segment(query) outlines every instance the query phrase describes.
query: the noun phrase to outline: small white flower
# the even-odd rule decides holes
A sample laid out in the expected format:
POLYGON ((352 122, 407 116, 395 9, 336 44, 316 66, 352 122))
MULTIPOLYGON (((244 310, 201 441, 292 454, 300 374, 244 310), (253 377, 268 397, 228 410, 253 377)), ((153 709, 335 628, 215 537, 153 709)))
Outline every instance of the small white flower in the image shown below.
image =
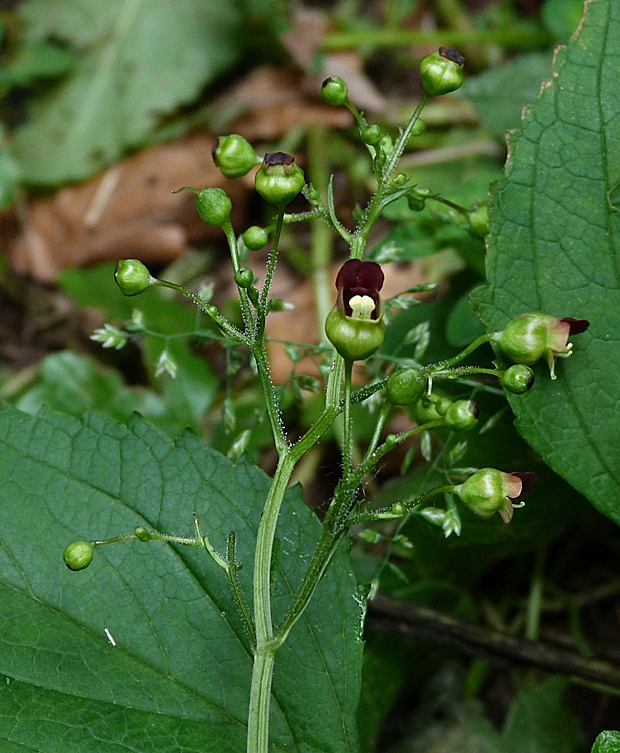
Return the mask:
POLYGON ((96 329, 90 337, 91 340, 102 343, 103 348, 114 348, 118 350, 124 347, 128 340, 128 334, 113 325, 105 324, 103 328, 96 329))
POLYGON ((166 347, 162 352, 157 362, 156 367, 155 376, 158 377, 167 372, 173 379, 177 376, 178 367, 177 363, 172 358, 166 347))

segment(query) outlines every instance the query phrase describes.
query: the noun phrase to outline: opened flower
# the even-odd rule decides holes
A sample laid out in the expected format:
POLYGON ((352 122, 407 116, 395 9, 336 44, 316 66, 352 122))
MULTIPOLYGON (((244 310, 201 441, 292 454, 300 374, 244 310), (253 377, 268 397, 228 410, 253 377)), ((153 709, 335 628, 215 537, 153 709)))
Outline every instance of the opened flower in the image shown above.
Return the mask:
POLYGON ((495 512, 499 513, 505 523, 509 523, 513 515, 513 508, 523 506, 517 502, 530 491, 536 480, 535 472, 519 472, 507 473, 491 468, 485 468, 477 471, 460 485, 455 486, 452 490, 470 510, 480 517, 489 519, 495 512))
POLYGON ((585 331, 589 325, 588 320, 566 317, 561 319, 541 313, 526 313, 517 317, 508 324, 505 329, 493 335, 493 340, 507 357, 516 363, 530 366, 543 356, 550 367, 551 379, 556 379, 555 370, 555 357, 569 357, 572 352, 572 343, 568 343, 568 337, 585 331))
POLYGON ((383 271, 377 263, 350 258, 339 270, 336 281, 338 296, 336 304, 326 319, 325 327, 326 335, 340 355, 348 361, 364 360, 374 353, 383 343, 385 326, 383 321, 384 305, 379 293, 383 285, 384 277, 383 271))

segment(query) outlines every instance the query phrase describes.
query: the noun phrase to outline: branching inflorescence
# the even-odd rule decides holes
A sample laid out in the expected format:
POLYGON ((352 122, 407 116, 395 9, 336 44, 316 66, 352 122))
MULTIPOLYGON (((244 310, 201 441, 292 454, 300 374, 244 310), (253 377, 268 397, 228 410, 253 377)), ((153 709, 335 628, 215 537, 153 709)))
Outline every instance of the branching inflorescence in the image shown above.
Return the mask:
POLYGON ((238 581, 234 531, 230 533, 226 553, 217 552, 195 516, 193 538, 182 538, 139 527, 132 533, 103 541, 75 542, 64 551, 67 567, 77 571, 90 565, 95 547, 119 541, 162 541, 202 548, 225 573, 254 652, 248 721, 247 753, 268 752, 271 680, 276 653, 304 611, 341 542, 352 526, 404 518, 414 512, 443 527, 446 535, 461 530, 455 498, 483 519, 498 513, 506 523, 534 482, 534 474, 483 468, 457 480, 381 509, 368 507, 361 489, 365 477, 374 471, 384 456, 410 438, 443 427, 459 433, 473 429, 478 423, 478 407, 471 399, 453 400, 435 389, 438 383, 479 375, 496 377, 504 389, 519 396, 531 388, 534 380, 533 363, 544 357, 555 379, 555 358, 570 355, 569 335, 585 331, 587 321, 526 312, 509 323, 503 331, 482 335, 453 358, 429 365, 402 366, 383 360, 381 376, 356 392, 352 386, 352 364, 373 357, 384 341, 386 304, 380 296, 385 276, 379 264, 363 260, 371 228, 387 205, 403 197, 414 207, 434 199, 448 204, 466 216, 474 233, 484 234, 486 208, 465 209, 411 183, 406 174, 394 172, 409 139, 425 130, 420 115, 430 97, 454 91, 462 83, 464 58, 456 51, 442 48, 422 60, 421 73, 425 95, 395 140, 350 104, 346 83, 335 75, 323 82, 322 95, 330 105, 348 107, 356 120, 358 132, 371 157, 377 187, 353 230, 346 229, 336 216, 332 181, 325 201, 311 184, 306 184, 303 170, 290 153, 274 152, 259 158, 245 138, 234 134, 216 140, 212 158, 227 178, 239 178, 260 164, 255 177, 256 191, 277 210, 271 227, 251 226, 238 238, 230 220, 232 202, 221 188, 194 189, 198 213, 206 223, 221 227, 227 239, 240 303, 242 325, 231 323, 210 300, 180 285, 153 277, 140 260, 119 261, 114 277, 123 295, 136 296, 151 287, 167 287, 189 298, 214 324, 227 347, 249 350, 261 385, 278 461, 257 534, 252 596, 243 593, 238 581), (317 350, 331 352, 323 411, 303 436, 291 444, 282 421, 278 393, 270 375, 264 322, 275 305, 271 288, 283 226, 292 222, 319 219, 347 242, 351 257, 342 265, 336 279, 337 299, 325 322, 325 332, 331 344, 317 350), (273 625, 271 582, 272 556, 280 507, 295 466, 343 414, 342 473, 324 519, 322 536, 302 582, 281 624, 273 625), (370 398, 381 400, 373 435, 361 458, 353 462, 351 405, 370 398), (264 283, 259 290, 254 273, 244 265, 242 249, 262 249, 272 238, 264 283), (513 361, 506 368, 463 365, 468 356, 485 343, 492 343, 502 361, 513 361), (390 415, 404 406, 416 420, 409 429, 384 436, 390 415), (286 206, 302 192, 311 206, 301 215, 285 214, 286 206), (428 501, 443 494, 448 508, 430 507, 428 501))

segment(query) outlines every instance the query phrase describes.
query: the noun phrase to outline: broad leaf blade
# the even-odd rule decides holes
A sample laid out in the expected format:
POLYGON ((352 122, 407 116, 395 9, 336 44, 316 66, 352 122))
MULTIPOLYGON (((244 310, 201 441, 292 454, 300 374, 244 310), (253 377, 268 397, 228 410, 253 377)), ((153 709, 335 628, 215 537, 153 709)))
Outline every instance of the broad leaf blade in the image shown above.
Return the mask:
MULTIPOLYGON (((177 533, 191 531, 191 515, 195 511, 216 548, 223 552, 230 529, 236 532, 243 590, 250 594, 255 533, 270 479, 252 465, 234 465, 189 434, 174 443, 140 418, 127 427, 92 413, 81 421, 50 412, 33 418, 7 406, 0 414, 0 670, 9 680, 0 684, 0 740, 44 753, 65 749, 115 753, 129 749, 137 753, 183 749, 204 753, 244 751, 251 665, 251 653, 222 571, 199 550, 158 544, 116 544, 97 550, 90 569, 73 574, 62 565, 61 550, 72 540, 104 537, 133 530, 137 524, 177 533)), ((296 626, 276 661, 272 710, 272 750, 302 753, 357 751, 354 718, 359 690, 361 608, 345 555, 341 554, 320 586, 306 617, 296 626)), ((280 573, 275 577, 276 616, 280 618, 320 536, 320 526, 294 489, 287 496, 280 525, 280 573)))
POLYGON ((504 177, 492 190, 487 270, 488 286, 477 295, 477 307, 490 330, 499 330, 513 317, 523 312, 540 310, 559 317, 587 318, 591 323, 589 331, 574 338, 574 356, 558 364, 558 381, 550 381, 547 369, 537 365, 537 383, 528 394, 509 398, 517 417, 516 427, 547 463, 587 497, 602 512, 620 524, 620 447, 618 427, 618 395, 620 391, 620 214, 610 202, 610 193, 620 182, 620 104, 616 87, 620 73, 620 5, 612 0, 590 0, 580 29, 567 46, 557 51, 552 81, 544 86, 536 103, 526 114, 521 128, 510 140, 511 150, 504 177))
POLYGON ((19 10, 26 23, 26 33, 36 39, 53 37, 83 48, 72 75, 38 98, 31 109, 29 122, 16 132, 15 151, 25 182, 50 184, 85 178, 116 159, 127 149, 144 145, 162 117, 194 99, 205 85, 234 62, 240 51, 240 15, 235 5, 224 0, 147 0, 107 0, 103 3, 86 0, 29 0, 19 10))

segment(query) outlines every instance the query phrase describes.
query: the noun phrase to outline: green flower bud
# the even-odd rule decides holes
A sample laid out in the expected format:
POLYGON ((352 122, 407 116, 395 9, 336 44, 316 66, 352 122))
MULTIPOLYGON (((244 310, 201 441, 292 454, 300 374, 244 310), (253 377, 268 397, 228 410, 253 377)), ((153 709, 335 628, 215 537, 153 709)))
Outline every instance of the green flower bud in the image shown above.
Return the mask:
POLYGON ((449 406, 444 415, 444 419, 447 426, 456 431, 467 431, 472 429, 478 424, 479 408, 475 403, 469 400, 459 400, 454 402, 449 406))
POLYGON ((240 135, 232 134, 217 139, 214 144, 212 150, 213 161, 225 177, 233 179, 241 177, 245 175, 255 166, 261 162, 250 143, 240 135))
POLYGON ((138 260, 134 259, 126 259, 117 261, 114 274, 115 281, 123 295, 130 297, 140 294, 158 281, 151 276, 148 270, 144 264, 138 260))
POLYGON ((139 526, 134 531, 135 536, 137 537, 139 541, 145 542, 152 541, 152 536, 145 527, 139 526))
POLYGON ((295 156, 281 152, 266 154, 261 168, 257 171, 255 181, 255 188, 262 198, 272 204, 282 206, 288 203, 297 196, 304 187, 305 179, 303 170, 295 162, 295 156))
POLYGON ((424 121, 420 118, 418 118, 413 125, 410 134, 411 137, 417 137, 423 134, 426 130, 426 125, 424 121))
POLYGON ((408 206, 410 210, 418 212, 423 210, 425 206, 426 198, 420 196, 415 192, 411 192, 413 193, 407 194, 407 200, 408 206))
POLYGON ((336 281, 338 292, 337 303, 327 317, 325 324, 326 335, 337 351, 347 361, 364 360, 374 353, 383 343, 385 328, 383 320, 384 308, 379 292, 383 284, 384 276, 380 266, 374 262, 363 262, 358 259, 349 259, 339 270, 336 281))
POLYGON ((269 238, 268 233, 264 228, 257 226, 251 226, 243 233, 242 238, 244 243, 248 249, 256 251, 261 250, 268 242, 269 238))
POLYGON ((348 100, 348 87, 344 80, 338 76, 329 76, 323 83, 321 90, 321 94, 323 98, 328 104, 336 106, 345 105, 348 100))
POLYGON ((245 267, 241 267, 239 271, 235 273, 234 278, 236 284, 241 288, 247 289, 247 288, 251 287, 254 281, 254 275, 251 269, 245 267))
POLYGON ((391 505, 390 511, 394 516, 403 517, 407 512, 407 508, 402 502, 396 502, 391 505))
POLYGON ((414 414, 418 424, 423 424, 443 418, 449 408, 452 404, 452 400, 446 397, 433 394, 430 398, 424 395, 417 400, 414 407, 414 414))
POLYGON ((376 146, 379 142, 381 138, 383 133, 381 129, 378 125, 374 124, 364 127, 361 131, 361 137, 364 143, 372 146, 376 146))
POLYGON ((232 209, 232 202, 224 190, 220 188, 206 188, 198 192, 196 198, 196 205, 201 219, 206 223, 210 225, 221 227, 229 222, 232 209))
POLYGON ((396 405, 409 405, 415 403, 425 391, 427 381, 426 377, 421 376, 418 369, 412 368, 395 371, 390 377, 387 384, 387 390, 390 400, 396 405))
POLYGON ((484 468, 476 472, 460 485, 454 487, 453 491, 469 509, 481 518, 490 518, 495 512, 499 512, 504 522, 508 523, 512 519, 513 511, 513 501, 525 496, 531 489, 536 480, 536 474, 528 472, 522 473, 517 472, 507 473, 491 468, 484 468))
POLYGON ((383 133, 381 137, 378 145, 380 149, 384 155, 389 156, 393 150, 393 141, 391 136, 387 133, 383 133))
POLYGON ((92 542, 80 541, 71 544, 67 547, 63 555, 64 562, 69 569, 73 571, 77 571, 82 570, 88 567, 92 561, 93 557, 94 547, 92 542))
POLYGON ((427 56, 420 62, 420 71, 424 90, 428 96, 439 96, 457 90, 463 84, 463 67, 465 60, 457 50, 440 47, 438 51, 427 56))
POLYGON ((500 377, 500 383, 506 390, 515 394, 523 394, 531 388, 534 382, 534 371, 528 366, 520 364, 515 364, 506 370, 500 377))
POLYGON ((590 324, 587 320, 568 318, 559 319, 541 312, 521 314, 509 323, 504 330, 493 335, 493 342, 497 344, 504 355, 517 364, 532 365, 543 356, 549 365, 552 380, 556 378, 554 369, 556 357, 569 357, 572 352, 572 343, 568 343, 568 337, 585 331, 590 324))
POLYGON ((404 185, 407 181, 408 179, 406 174, 402 173, 398 173, 393 179, 392 181, 392 185, 396 187, 400 187, 404 185))
POLYGON ((479 237, 483 238, 489 233, 489 226, 488 209, 486 205, 483 205, 469 213, 468 219, 471 232, 479 237))

